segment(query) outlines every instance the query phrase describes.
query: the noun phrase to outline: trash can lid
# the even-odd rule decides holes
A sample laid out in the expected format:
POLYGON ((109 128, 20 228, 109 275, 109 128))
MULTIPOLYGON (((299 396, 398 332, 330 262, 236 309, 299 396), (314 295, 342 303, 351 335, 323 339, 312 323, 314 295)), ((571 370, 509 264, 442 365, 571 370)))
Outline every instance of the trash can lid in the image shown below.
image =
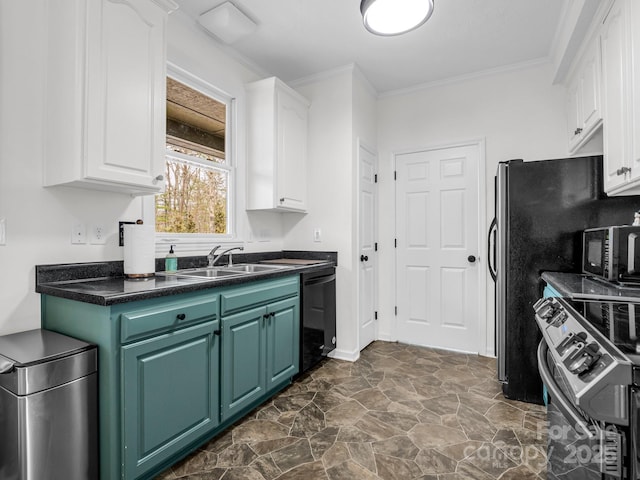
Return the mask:
POLYGON ((0 337, 0 374, 4 367, 10 369, 16 367, 34 365, 74 354, 92 347, 92 345, 83 341, 51 331, 42 329, 36 329, 7 335, 0 337))

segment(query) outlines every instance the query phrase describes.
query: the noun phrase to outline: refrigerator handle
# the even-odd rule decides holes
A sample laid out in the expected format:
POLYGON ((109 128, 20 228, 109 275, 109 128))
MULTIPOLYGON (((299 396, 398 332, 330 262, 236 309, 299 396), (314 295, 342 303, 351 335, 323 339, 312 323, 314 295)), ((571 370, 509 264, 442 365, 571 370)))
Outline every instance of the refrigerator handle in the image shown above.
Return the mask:
POLYGON ((487 255, 488 261, 488 266, 490 274, 494 282, 497 280, 497 271, 495 267, 496 263, 496 248, 497 226, 497 221, 495 217, 491 223, 489 230, 488 237, 488 243, 487 241, 488 249, 487 255))

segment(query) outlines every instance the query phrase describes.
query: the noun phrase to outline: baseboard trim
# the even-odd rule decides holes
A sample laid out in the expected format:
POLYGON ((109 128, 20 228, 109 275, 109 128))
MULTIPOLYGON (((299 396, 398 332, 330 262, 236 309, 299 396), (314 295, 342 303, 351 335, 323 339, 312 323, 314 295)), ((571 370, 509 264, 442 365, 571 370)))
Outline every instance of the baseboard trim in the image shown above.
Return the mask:
POLYGON ((353 351, 348 351, 336 349, 331 352, 327 355, 331 358, 353 362, 357 361, 360 357, 360 353, 357 349, 353 351))

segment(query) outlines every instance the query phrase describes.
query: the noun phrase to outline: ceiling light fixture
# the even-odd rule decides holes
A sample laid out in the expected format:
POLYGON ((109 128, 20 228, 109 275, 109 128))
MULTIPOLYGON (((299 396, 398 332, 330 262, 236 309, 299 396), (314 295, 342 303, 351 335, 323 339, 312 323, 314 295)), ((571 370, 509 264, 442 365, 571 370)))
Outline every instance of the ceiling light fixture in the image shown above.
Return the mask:
POLYGON ((361 13, 363 17, 364 25, 367 30, 375 34, 385 36, 390 36, 402 34, 417 28, 423 24, 429 19, 433 12, 434 6, 434 0, 362 0, 360 7, 361 13))

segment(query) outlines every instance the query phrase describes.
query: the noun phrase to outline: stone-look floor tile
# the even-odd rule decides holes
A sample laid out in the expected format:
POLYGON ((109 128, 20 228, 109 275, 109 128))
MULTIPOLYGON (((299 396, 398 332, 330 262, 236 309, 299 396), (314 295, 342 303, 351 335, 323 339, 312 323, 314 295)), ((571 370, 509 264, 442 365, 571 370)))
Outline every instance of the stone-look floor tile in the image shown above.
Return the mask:
POLYGON ((348 398, 341 395, 335 392, 329 391, 316 392, 312 402, 321 409, 325 413, 338 406, 348 401, 348 398))
POLYGON ((345 462, 351 458, 350 453, 348 449, 347 444, 342 442, 335 442, 325 453, 322 458, 325 469, 330 469, 337 465, 345 462))
POLYGON ((404 434, 405 432, 378 419, 370 414, 366 414, 354 425, 359 429, 374 437, 377 440, 383 440, 395 436, 404 434))
POLYGON ((420 422, 418 421, 417 416, 412 414, 383 411, 371 411, 367 414, 373 417, 384 423, 402 431, 407 432, 420 422))
POLYGON ((375 342, 362 352, 356 363, 328 359, 302 376, 272 399, 254 410, 185 459, 157 476, 157 480, 383 480, 389 479, 416 480, 543 480, 546 475, 546 407, 504 399, 497 379, 495 359, 393 343, 375 342))
POLYGON ((305 463, 311 463, 315 460, 312 454, 308 439, 302 439, 297 442, 274 452, 271 455, 277 466, 284 472, 305 463))
POLYGON ((346 443, 352 460, 373 473, 376 473, 376 469, 375 458, 373 448, 370 443, 346 443))
POLYGON ((267 420, 253 420, 234 428, 232 436, 234 443, 247 443, 265 441, 285 437, 289 435, 289 429, 278 423, 267 420))
POLYGON ((496 426, 507 428, 523 428, 525 412, 510 405, 504 402, 499 402, 493 406, 485 413, 485 417, 496 426))
POLYGON ((279 477, 282 473, 282 472, 275 463, 271 456, 266 455, 260 457, 253 462, 250 466, 251 467, 258 472, 263 476, 265 480, 273 480, 279 477))
POLYGON ((416 456, 420 450, 415 445, 408 436, 397 436, 385 440, 374 442, 372 443, 373 453, 378 454, 411 460, 415 459, 416 456))
POLYGON ((481 447, 483 443, 478 441, 473 441, 469 440, 461 443, 449 445, 448 446, 436 447, 436 450, 445 455, 457 461, 460 461, 470 456, 481 447))
POLYGON ((234 444, 229 447, 219 454, 218 455, 218 466, 223 467, 230 467, 247 466, 259 456, 246 444, 234 444))
POLYGON ((290 430, 290 435, 298 437, 308 437, 325 429, 326 425, 325 420, 325 415, 322 410, 313 403, 310 403, 300 410, 296 416, 290 430))
POLYGON ((299 411, 313 400, 315 393, 313 392, 306 392, 284 396, 280 396, 274 399, 273 404, 280 412, 299 411))
POLYGON ((379 390, 375 388, 363 390, 351 396, 351 398, 357 401, 367 409, 370 410, 386 410, 389 404, 391 404, 391 400, 379 390))
POLYGON ((462 405, 460 405, 458 412, 458 419, 462 428, 469 439, 475 440, 490 441, 493 437, 497 430, 487 418, 474 410, 462 405))
POLYGON ((458 395, 451 393, 421 401, 424 408, 439 415, 452 414, 456 414, 460 405, 458 395))
POLYGON ((251 467, 235 467, 227 470, 220 480, 264 480, 264 478, 260 472, 251 467))
POLYGON ((409 437, 418 448, 423 449, 433 448, 462 443, 468 439, 462 431, 443 426, 428 424, 419 424, 408 433, 409 437))
POLYGON ((335 443, 339 430, 337 427, 329 427, 315 434, 309 438, 310 447, 314 458, 321 459, 327 450, 335 443))
POLYGON ((354 426, 345 426, 340 429, 337 439, 337 441, 345 442, 350 443, 369 443, 377 440, 377 438, 362 430, 354 426))
POLYGON ((251 447, 254 452, 259 455, 263 455, 279 450, 283 448, 299 441, 299 438, 286 436, 288 437, 285 437, 271 440, 267 440, 250 444, 251 447))
POLYGON ((329 480, 380 480, 380 477, 353 461, 350 460, 326 470, 329 480))
POLYGON ((276 480, 328 480, 328 476, 321 461, 317 461, 315 462, 301 465, 279 476, 276 480))
POLYGON ((499 403, 498 401, 477 394, 472 391, 467 392, 458 394, 458 397, 461 404, 471 408, 477 411, 482 414, 486 414, 489 409, 499 403))
POLYGON ((434 474, 451 473, 455 472, 457 465, 457 461, 439 452, 435 449, 420 450, 420 452, 415 459, 416 464, 421 468, 423 473, 428 474, 434 474))
POLYGON ((381 478, 385 480, 403 480, 410 479, 421 476, 423 472, 417 464, 412 460, 407 460, 379 454, 375 454, 376 464, 378 475, 381 478))
POLYGON ((326 412, 325 416, 326 426, 337 426, 352 425, 358 422, 360 418, 367 413, 367 409, 358 402, 354 400, 350 400, 337 406, 326 412))

